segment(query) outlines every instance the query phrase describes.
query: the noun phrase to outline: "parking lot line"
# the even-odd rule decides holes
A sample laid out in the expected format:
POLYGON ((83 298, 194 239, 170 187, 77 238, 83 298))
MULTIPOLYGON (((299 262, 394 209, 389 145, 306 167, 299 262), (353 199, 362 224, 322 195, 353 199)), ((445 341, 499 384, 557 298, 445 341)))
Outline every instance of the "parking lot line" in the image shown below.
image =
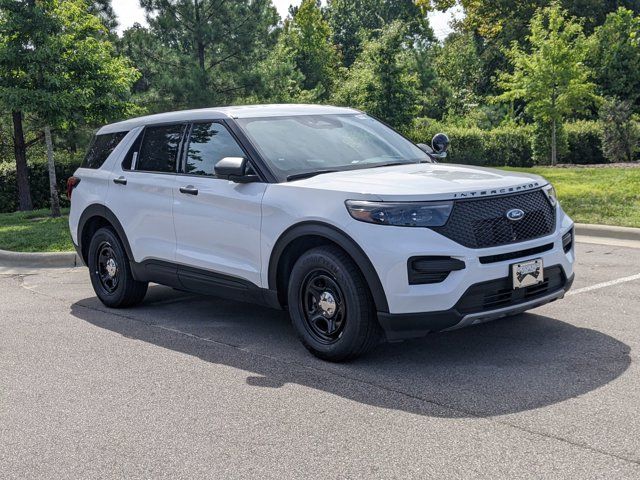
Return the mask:
POLYGON ((568 296, 591 291, 619 284, 636 280, 640 280, 640 274, 635 274, 635 275, 624 277, 609 281, 600 283, 570 291, 566 295, 568 296))

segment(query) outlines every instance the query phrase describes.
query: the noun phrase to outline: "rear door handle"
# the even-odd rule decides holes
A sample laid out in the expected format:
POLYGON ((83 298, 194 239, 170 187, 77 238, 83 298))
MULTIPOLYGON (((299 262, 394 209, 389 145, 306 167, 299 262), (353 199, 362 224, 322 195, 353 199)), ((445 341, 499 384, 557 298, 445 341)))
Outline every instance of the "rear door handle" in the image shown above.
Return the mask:
POLYGON ((127 183, 127 181, 125 177, 121 176, 117 178, 112 179, 114 180, 112 181, 117 184, 124 185, 128 184, 127 183))
POLYGON ((179 189, 181 193, 191 195, 198 195, 198 189, 192 186, 193 185, 187 185, 189 186, 181 187, 179 189))

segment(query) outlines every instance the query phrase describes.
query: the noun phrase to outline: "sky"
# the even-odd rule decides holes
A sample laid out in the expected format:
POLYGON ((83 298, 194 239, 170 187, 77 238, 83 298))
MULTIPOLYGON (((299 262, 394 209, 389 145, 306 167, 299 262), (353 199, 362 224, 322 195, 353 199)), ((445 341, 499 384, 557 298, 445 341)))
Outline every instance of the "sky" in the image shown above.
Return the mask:
MULTIPOLYGON (((132 26, 136 22, 143 25, 146 23, 144 13, 137 0, 112 0, 112 4, 118 18, 120 24, 118 30, 121 32, 132 26)), ((437 38, 442 39, 446 37, 451 30, 449 26, 449 22, 453 16, 459 16, 460 14, 458 10, 453 9, 446 12, 434 12, 429 14, 431 25, 437 38)), ((281 17, 286 17, 290 4, 299 4, 301 0, 272 0, 277 9, 281 17)))

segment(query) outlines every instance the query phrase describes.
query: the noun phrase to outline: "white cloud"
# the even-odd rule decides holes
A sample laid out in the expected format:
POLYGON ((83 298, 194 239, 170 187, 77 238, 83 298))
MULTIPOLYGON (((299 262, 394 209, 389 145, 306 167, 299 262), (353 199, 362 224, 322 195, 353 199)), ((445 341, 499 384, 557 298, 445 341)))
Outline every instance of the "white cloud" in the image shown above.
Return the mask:
POLYGON ((145 12, 140 6, 138 0, 113 0, 112 5, 117 16, 119 24, 118 31, 120 33, 130 27, 135 23, 139 23, 146 26, 145 12))
POLYGON ((301 0, 272 0, 274 5, 277 9, 279 13, 282 18, 286 17, 288 12, 289 7, 291 4, 295 5, 299 5, 301 2, 301 0))
POLYGON ((462 19, 463 13, 460 7, 456 6, 444 12, 434 11, 428 14, 429 21, 435 35, 439 40, 443 40, 452 30, 449 24, 453 19, 462 19))

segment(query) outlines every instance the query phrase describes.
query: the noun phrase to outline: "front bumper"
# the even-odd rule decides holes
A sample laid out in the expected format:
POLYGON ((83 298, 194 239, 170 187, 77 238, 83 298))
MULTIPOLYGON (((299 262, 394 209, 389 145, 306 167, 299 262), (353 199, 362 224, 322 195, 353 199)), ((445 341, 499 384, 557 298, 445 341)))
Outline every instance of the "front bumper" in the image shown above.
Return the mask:
POLYGON ((563 236, 573 229, 573 221, 557 206, 556 215, 556 227, 551 235, 516 243, 495 247, 474 249, 465 247, 429 229, 420 228, 385 227, 355 221, 349 225, 349 234, 360 244, 372 263, 382 283, 388 306, 388 310, 378 312, 378 318, 390 341, 421 336, 428 332, 451 329, 519 313, 563 297, 571 285, 574 276, 575 248, 573 244, 566 252, 563 243, 563 236), (509 304, 480 301, 478 297, 500 291, 504 295, 513 288, 509 280, 511 264, 534 258, 541 258, 546 272, 553 268, 562 275, 562 282, 555 282, 545 291, 539 291, 522 298, 512 298, 509 304), (450 273, 443 281, 429 284, 410 284, 407 263, 409 257, 440 256, 462 261, 466 267, 450 273), (471 289, 475 289, 477 302, 474 308, 461 304, 471 289))
POLYGON ((507 245, 475 249, 465 247, 427 228, 406 228, 374 225, 354 220, 344 229, 362 248, 374 267, 382 285, 388 306, 383 313, 394 314, 405 314, 448 311, 456 305, 465 291, 473 285, 510 276, 510 264, 534 258, 541 258, 545 268, 557 265, 561 267, 566 278, 572 277, 575 258, 575 250, 564 251, 562 237, 573 228, 573 221, 558 207, 554 232, 547 236, 507 245), (428 284, 410 284, 407 264, 408 258, 425 256, 438 256, 447 257, 464 262, 465 268, 450 273, 443 282, 428 284), (538 253, 527 253, 541 248, 546 247, 538 253))
MULTIPOLYGON (((470 296, 477 295, 477 290, 482 290, 482 284, 478 284, 471 287, 462 296, 459 302, 451 309, 433 312, 397 314, 378 312, 378 319, 389 341, 397 341, 424 336, 431 332, 456 329, 518 314, 554 301, 564 297, 565 293, 571 288, 574 278, 573 274, 568 278, 563 276, 560 284, 527 298, 523 295, 518 299, 499 308, 487 309, 478 308, 476 312, 468 308, 466 300, 470 296)), ((494 282, 483 282, 488 285, 487 294, 493 294, 494 282)), ((510 278, 506 278, 502 281, 509 282, 510 278)))

